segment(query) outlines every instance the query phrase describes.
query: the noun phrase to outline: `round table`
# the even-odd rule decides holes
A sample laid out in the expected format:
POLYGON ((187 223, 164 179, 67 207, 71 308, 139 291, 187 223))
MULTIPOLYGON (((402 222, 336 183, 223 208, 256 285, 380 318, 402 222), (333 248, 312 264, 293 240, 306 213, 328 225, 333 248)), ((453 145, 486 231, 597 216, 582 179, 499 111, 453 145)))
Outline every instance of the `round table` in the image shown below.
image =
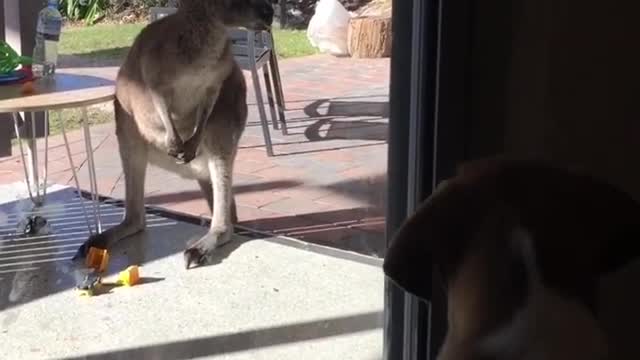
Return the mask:
MULTIPOLYGON (((84 69, 80 70, 59 70, 54 76, 39 79, 33 82, 34 93, 28 94, 22 94, 22 84, 0 86, 0 113, 11 113, 13 118, 15 130, 24 167, 25 177, 29 195, 35 206, 41 206, 46 198, 47 180, 48 146, 48 134, 49 112, 56 111, 61 123, 61 129, 75 185, 80 196, 80 188, 76 170, 73 161, 64 125, 60 110, 72 108, 82 108, 82 122, 90 183, 94 220, 97 227, 96 231, 101 232, 101 226, 98 199, 95 166, 88 122, 87 107, 93 105, 112 101, 115 97, 115 81, 104 75, 104 70, 96 69, 84 69), (35 112, 44 112, 45 120, 44 140, 45 144, 44 161, 44 180, 41 185, 38 173, 37 142, 35 127, 35 112), (29 123, 25 114, 30 114, 31 136, 25 140, 27 144, 27 156, 25 156, 20 129, 29 123)), ((93 232, 83 200, 82 206, 90 232, 93 232)))

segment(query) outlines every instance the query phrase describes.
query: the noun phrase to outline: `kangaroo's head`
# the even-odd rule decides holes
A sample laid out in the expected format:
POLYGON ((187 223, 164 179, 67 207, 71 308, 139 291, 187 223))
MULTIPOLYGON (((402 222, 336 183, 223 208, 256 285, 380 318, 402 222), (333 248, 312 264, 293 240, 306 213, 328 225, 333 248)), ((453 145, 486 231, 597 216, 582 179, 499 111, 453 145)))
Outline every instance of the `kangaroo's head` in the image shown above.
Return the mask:
POLYGON ((224 7, 223 10, 224 13, 223 20, 227 26, 239 26, 257 30, 265 30, 271 27, 273 21, 274 13, 272 2, 269 0, 220 0, 224 7))
POLYGON ((178 7, 196 12, 201 12, 205 10, 209 13, 214 15, 227 26, 234 27, 244 27, 255 30, 265 30, 269 28, 273 22, 274 12, 273 6, 271 0, 181 0, 178 7))

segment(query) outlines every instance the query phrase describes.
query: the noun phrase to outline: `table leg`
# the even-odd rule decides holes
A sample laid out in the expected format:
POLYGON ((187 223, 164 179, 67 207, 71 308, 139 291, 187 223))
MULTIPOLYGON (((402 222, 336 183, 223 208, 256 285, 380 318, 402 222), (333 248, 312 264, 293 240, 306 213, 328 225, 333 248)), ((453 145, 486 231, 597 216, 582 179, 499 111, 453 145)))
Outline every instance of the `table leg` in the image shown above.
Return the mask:
POLYGON ((46 196, 47 186, 48 162, 48 113, 45 113, 45 134, 44 138, 45 142, 44 177, 43 183, 41 185, 38 168, 37 141, 35 126, 35 114, 31 112, 31 137, 26 139, 27 145, 27 156, 25 157, 19 126, 19 114, 13 113, 14 126, 19 146, 25 174, 26 184, 30 198, 36 207, 41 206, 44 202, 46 196))
POLYGON ((33 187, 32 189, 36 197, 39 195, 39 180, 38 171, 37 148, 37 139, 33 137, 26 139, 27 147, 27 161, 29 173, 29 182, 33 187))
POLYGON ((48 148, 49 116, 48 111, 44 111, 44 140, 45 146, 44 151, 43 180, 41 184, 40 177, 38 166, 38 155, 36 129, 36 115, 33 111, 31 114, 31 138, 27 139, 28 149, 29 163, 31 171, 31 181, 34 186, 37 200, 40 205, 44 203, 47 191, 48 161, 48 148))
POLYGON ((49 133, 49 113, 47 110, 44 114, 45 119, 44 120, 44 142, 45 146, 44 159, 44 164, 43 185, 43 202, 46 197, 48 184, 48 153, 49 145, 48 141, 49 133))
POLYGON ((73 159, 71 151, 64 124, 64 120, 62 118, 61 112, 57 110, 58 121, 59 119, 62 134, 70 166, 72 171, 72 175, 76 188, 77 193, 79 198, 81 202, 81 206, 88 228, 90 234, 93 235, 93 229, 91 226, 85 202, 83 197, 80 191, 80 186, 75 165, 73 159))
MULTIPOLYGON (((35 134, 35 121, 32 117, 32 125, 33 129, 31 138, 26 139, 28 152, 26 157, 22 142, 22 138, 20 134, 20 125, 19 127, 20 118, 18 113, 12 113, 16 138, 18 141, 19 148, 24 171, 26 184, 29 196, 31 200, 36 207, 41 206, 44 200, 39 191, 40 187, 38 173, 37 148, 37 140, 35 134), (36 195, 33 194, 33 190, 35 187, 36 195)), ((45 185, 45 192, 46 190, 46 183, 45 185)))
POLYGON ((89 128, 89 122, 87 108, 83 106, 82 111, 82 120, 84 132, 85 142, 88 164, 88 168, 90 180, 91 193, 94 209, 94 216, 96 221, 98 234, 102 232, 102 227, 100 219, 100 206, 98 196, 98 191, 93 150, 89 128))

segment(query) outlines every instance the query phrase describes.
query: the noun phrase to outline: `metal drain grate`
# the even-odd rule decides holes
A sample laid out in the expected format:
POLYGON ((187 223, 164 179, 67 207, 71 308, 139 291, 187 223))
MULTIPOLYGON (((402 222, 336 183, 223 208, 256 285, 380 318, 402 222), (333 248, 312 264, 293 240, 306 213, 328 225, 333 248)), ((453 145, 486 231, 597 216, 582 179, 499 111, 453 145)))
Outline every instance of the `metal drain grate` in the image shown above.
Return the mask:
MULTIPOLYGON (((78 248, 90 235, 86 219, 82 210, 82 200, 89 209, 91 205, 91 201, 71 194, 67 197, 48 204, 37 210, 25 212, 3 208, 4 215, 0 224, 0 274, 34 270, 40 265, 53 262, 70 260, 78 248), (18 224, 27 217, 36 215, 46 218, 49 228, 41 234, 27 235, 17 232, 18 224)), ((104 229, 117 225, 122 219, 124 215, 124 208, 120 206, 122 202, 113 200, 100 202, 102 224, 104 229)), ((162 217, 152 210, 147 213, 147 228, 169 226, 176 226, 177 220, 162 217)), ((90 217, 89 222, 91 227, 95 227, 94 220, 90 217)))

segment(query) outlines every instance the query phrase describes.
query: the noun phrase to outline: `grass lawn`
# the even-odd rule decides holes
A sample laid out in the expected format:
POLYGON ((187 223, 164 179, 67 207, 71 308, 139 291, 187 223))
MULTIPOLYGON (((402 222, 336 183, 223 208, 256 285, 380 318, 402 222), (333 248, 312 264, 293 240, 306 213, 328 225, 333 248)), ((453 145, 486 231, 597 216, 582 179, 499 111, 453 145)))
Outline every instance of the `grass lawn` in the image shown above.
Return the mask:
POLYGON ((60 55, 74 55, 94 58, 98 61, 104 59, 110 60, 123 58, 134 39, 143 27, 143 24, 127 24, 119 25, 103 24, 87 27, 73 26, 64 28, 61 37, 59 48, 60 55))
MULTIPOLYGON (((66 132, 81 128, 81 122, 82 116, 81 109, 66 109, 61 111, 61 114, 64 120, 65 128, 66 132)), ((87 109, 89 122, 90 125, 99 124, 103 124, 114 120, 112 111, 107 111, 97 107, 90 107, 87 109)), ((56 111, 49 112, 49 125, 50 135, 54 135, 61 134, 61 124, 56 111)), ((17 139, 12 139, 12 145, 16 146, 18 143, 17 139)))
MULTIPOLYGON (((126 54, 130 45, 145 24, 100 24, 88 27, 78 26, 64 27, 59 46, 59 51, 62 60, 66 56, 78 57, 91 63, 96 64, 112 65, 117 64, 126 54)), ((273 29, 278 56, 282 58, 290 58, 315 54, 316 50, 308 42, 305 31, 295 30, 287 30, 273 29)), ((113 114, 104 110, 89 108, 89 117, 92 124, 105 123, 113 120, 113 114)), ((80 110, 64 110, 63 115, 67 130, 80 128, 80 110)), ((52 115, 50 119, 50 129, 52 135, 60 133, 60 124, 56 116, 52 115)))
MULTIPOLYGON (((63 30, 59 50, 61 55, 73 55, 93 58, 97 60, 101 59, 110 60, 122 58, 137 35, 146 24, 99 24, 91 27, 67 27, 63 30)), ((316 50, 311 46, 306 37, 306 32, 298 30, 286 30, 274 29, 274 36, 278 55, 282 58, 289 58, 315 54, 316 50)))

